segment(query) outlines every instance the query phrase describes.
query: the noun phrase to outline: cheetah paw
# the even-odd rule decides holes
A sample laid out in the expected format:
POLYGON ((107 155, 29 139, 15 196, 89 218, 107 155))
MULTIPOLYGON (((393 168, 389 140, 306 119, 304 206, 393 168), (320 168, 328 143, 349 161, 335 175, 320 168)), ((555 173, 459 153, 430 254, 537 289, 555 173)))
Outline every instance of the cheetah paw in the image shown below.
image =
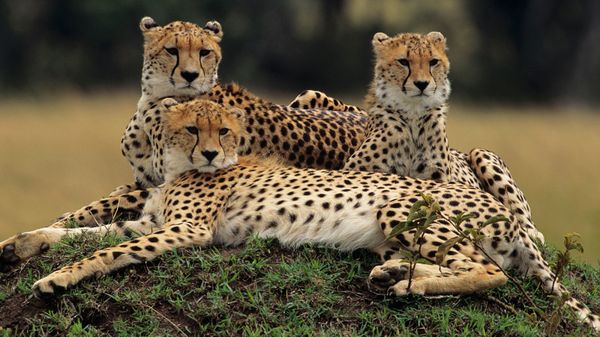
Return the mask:
POLYGON ((71 286, 70 282, 71 276, 65 273, 59 271, 51 274, 35 282, 32 288, 32 291, 35 297, 42 299, 50 298, 64 292, 71 286))
POLYGON ((0 243, 0 272, 4 273, 10 271, 15 266, 24 260, 31 257, 45 252, 50 248, 50 244, 54 241, 47 235, 34 231, 16 235, 0 243))
POLYGON ((408 288, 409 282, 408 280, 403 280, 398 282, 392 286, 388 289, 388 294, 398 296, 405 296, 409 294, 425 295, 426 291, 423 283, 413 280, 410 289, 408 288))

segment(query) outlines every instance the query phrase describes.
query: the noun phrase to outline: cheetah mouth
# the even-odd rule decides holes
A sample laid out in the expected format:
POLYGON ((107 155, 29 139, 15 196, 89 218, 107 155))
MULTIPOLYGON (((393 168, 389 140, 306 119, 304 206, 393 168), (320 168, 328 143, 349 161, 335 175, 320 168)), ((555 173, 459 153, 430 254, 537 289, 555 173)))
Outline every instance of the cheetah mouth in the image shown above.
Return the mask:
POLYGON ((189 83, 188 84, 184 84, 184 85, 176 89, 180 90, 184 90, 189 89, 193 90, 200 91, 200 89, 196 88, 193 84, 189 83))
POLYGON ((421 93, 413 95, 412 97, 428 97, 430 96, 422 92, 421 93))
POLYGON ((201 172, 213 172, 221 168, 212 164, 207 164, 205 165, 195 167, 195 169, 201 172))

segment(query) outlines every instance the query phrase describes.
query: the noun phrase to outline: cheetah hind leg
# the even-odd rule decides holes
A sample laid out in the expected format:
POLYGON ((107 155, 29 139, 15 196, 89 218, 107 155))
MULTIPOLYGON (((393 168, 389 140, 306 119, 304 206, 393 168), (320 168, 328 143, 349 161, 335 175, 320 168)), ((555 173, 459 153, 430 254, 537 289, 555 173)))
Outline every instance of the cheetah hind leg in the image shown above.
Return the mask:
MULTIPOLYGON (((475 253, 473 257, 468 257, 453 249, 453 253, 445 258, 441 265, 417 263, 412 275, 412 281, 409 282, 409 262, 395 259, 389 260, 379 266, 374 267, 370 274, 368 281, 371 288, 381 291, 387 289, 389 293, 399 296, 403 296, 410 293, 421 295, 435 295, 468 294, 500 286, 507 282, 507 278, 499 268, 485 260, 481 255, 475 253)), ((428 250, 422 248, 422 252, 428 250)), ((432 247, 437 250, 436 246, 432 247)))
POLYGON ((127 184, 121 185, 115 188, 108 196, 110 197, 114 197, 122 195, 133 191, 137 189, 135 182, 134 184, 127 184))
MULTIPOLYGON (((464 242, 451 248, 445 256, 440 265, 417 264, 412 275, 412 279, 409 283, 409 264, 405 261, 394 259, 396 255, 389 251, 395 248, 418 252, 420 256, 434 262, 439 247, 443 242, 457 236, 457 231, 443 219, 439 219, 432 222, 427 231, 415 243, 414 236, 417 230, 413 229, 398 234, 387 241, 386 247, 388 251, 384 256, 393 258, 372 269, 368 280, 370 287, 381 290, 386 288, 399 297, 410 293, 425 295, 463 294, 470 293, 503 285, 507 282, 507 277, 494 265, 478 252, 475 246, 469 242, 464 242)), ((377 218, 385 235, 389 236, 394 227, 399 225, 405 218, 399 211, 405 203, 400 198, 392 201, 377 213, 377 218)))
POLYGON ((295 109, 315 109, 332 111, 353 112, 364 112, 361 108, 343 103, 343 102, 335 98, 327 96, 325 93, 319 91, 307 90, 297 96, 288 106, 295 109))
POLYGON ((64 267, 35 282, 33 286, 33 294, 38 297, 46 297, 54 295, 58 292, 74 286, 83 280, 93 276, 99 277, 132 264, 136 264, 152 260, 164 252, 178 248, 197 246, 207 246, 212 240, 212 232, 205 226, 196 226, 183 222, 178 222, 165 225, 162 229, 152 234, 140 237, 123 243, 117 246, 96 251, 92 256, 73 264, 64 267))
POLYGON ((390 292, 397 296, 403 296, 410 293, 421 295, 449 295, 468 294, 500 286, 505 284, 507 279, 505 275, 499 271, 485 270, 486 269, 466 272, 461 271, 457 271, 450 275, 444 275, 416 278, 412 281, 410 289, 408 280, 403 280, 390 287, 390 292))
POLYGON ((517 186, 508 168, 502 159, 497 155, 491 151, 480 149, 473 149, 469 154, 469 165, 483 185, 485 191, 491 194, 509 209, 517 219, 527 233, 533 239, 544 243, 544 236, 535 226, 532 220, 531 211, 530 207, 522 192, 517 186))

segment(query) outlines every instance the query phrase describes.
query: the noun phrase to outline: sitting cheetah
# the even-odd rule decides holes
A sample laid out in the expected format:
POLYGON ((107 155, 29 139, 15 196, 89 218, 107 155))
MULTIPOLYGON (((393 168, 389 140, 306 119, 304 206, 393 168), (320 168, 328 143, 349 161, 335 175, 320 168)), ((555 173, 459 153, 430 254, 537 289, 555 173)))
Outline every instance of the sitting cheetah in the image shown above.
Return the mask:
MULTIPOLYGON (((305 243, 315 243, 347 250, 366 248, 380 255, 386 262, 372 270, 369 280, 371 286, 402 296, 409 293, 426 295, 441 294, 465 294, 503 285, 508 279, 491 259, 504 268, 515 267, 522 272, 540 279, 545 289, 559 295, 568 291, 561 285, 553 283, 553 275, 537 248, 505 207, 483 191, 455 183, 444 183, 372 172, 301 169, 246 157, 238 158, 238 146, 243 128, 243 114, 208 101, 191 105, 177 103, 171 99, 165 99, 161 103, 167 110, 159 128, 162 136, 159 142, 164 142, 167 182, 159 187, 140 190, 96 201, 68 216, 92 227, 99 220, 109 221, 120 208, 140 213, 140 219, 81 229, 45 228, 16 236, 0 244, 2 265, 24 257, 29 251, 49 246, 62 236, 84 231, 97 232, 111 231, 121 233, 134 230, 144 235, 116 246, 95 252, 91 257, 62 268, 35 282, 33 289, 36 296, 50 296, 58 290, 74 286, 87 277, 100 276, 129 265, 151 260, 173 248, 219 244, 227 246, 242 244, 252 234, 276 238, 284 245, 295 246, 305 243), (485 254, 468 241, 453 246, 440 265, 417 264, 410 289, 407 278, 407 264, 396 259, 400 248, 418 252, 422 257, 433 261, 438 247, 445 241, 458 235, 457 229, 444 219, 435 220, 417 244, 413 243, 414 230, 398 234, 388 239, 392 229, 406 219, 409 209, 425 192, 438 200, 442 213, 447 217, 464 212, 471 212, 475 216, 461 225, 465 228, 478 227, 492 215, 502 215, 511 219, 502 225, 498 223, 482 228, 487 237, 481 243, 485 254)), ((567 302, 580 317, 599 331, 600 321, 589 309, 571 297, 567 302)))
POLYGON ((122 194, 137 188, 156 186, 164 181, 163 173, 157 168, 162 163, 154 161, 155 157, 162 157, 162 153, 152 153, 160 150, 153 146, 154 134, 161 118, 159 103, 162 98, 171 97, 183 102, 195 98, 206 99, 242 110, 246 113, 246 132, 241 141, 240 154, 276 155, 288 164, 300 167, 340 169, 364 138, 364 130, 367 120, 365 115, 351 112, 330 114, 317 110, 299 110, 275 104, 259 98, 235 84, 223 86, 218 83, 218 66, 222 57, 219 44, 223 36, 221 25, 215 21, 208 22, 204 28, 189 22, 176 21, 161 27, 151 17, 143 17, 139 25, 144 37, 144 59, 142 73, 142 95, 138 103, 138 108, 128 125, 121 141, 122 152, 133 168, 136 184, 120 186, 111 195, 122 194))
MULTIPOLYGON (((386 172, 439 181, 454 181, 480 188, 490 193, 512 211, 531 237, 544 242, 544 235, 536 229, 532 220, 530 207, 522 192, 516 185, 508 168, 502 159, 493 152, 475 148, 467 154, 449 148, 446 132, 447 99, 450 93, 450 83, 448 79, 449 63, 446 53, 446 39, 440 32, 433 32, 426 35, 406 33, 391 37, 383 33, 375 33, 372 42, 376 58, 374 77, 365 102, 369 115, 366 139, 345 165, 343 169, 386 172)), ((307 104, 315 108, 330 108, 326 102, 338 102, 335 108, 341 111, 356 111, 357 107, 347 106, 321 92, 306 91, 290 104, 302 106, 307 104)))

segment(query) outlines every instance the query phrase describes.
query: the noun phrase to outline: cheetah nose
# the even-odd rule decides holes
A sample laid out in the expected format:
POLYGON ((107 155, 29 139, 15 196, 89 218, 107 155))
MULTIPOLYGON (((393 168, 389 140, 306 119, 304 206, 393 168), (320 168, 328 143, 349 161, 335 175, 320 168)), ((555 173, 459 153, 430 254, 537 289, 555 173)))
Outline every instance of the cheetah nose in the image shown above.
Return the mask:
POLYGON ((206 150, 201 152, 201 153, 209 162, 209 163, 217 156, 218 152, 216 151, 209 151, 206 150))
POLYGON ((199 76, 198 72, 194 72, 182 71, 181 74, 182 77, 186 80, 191 83, 192 82, 199 76))
POLYGON ((414 81, 413 83, 416 87, 422 91, 424 91, 427 87, 429 83, 428 81, 414 81))

